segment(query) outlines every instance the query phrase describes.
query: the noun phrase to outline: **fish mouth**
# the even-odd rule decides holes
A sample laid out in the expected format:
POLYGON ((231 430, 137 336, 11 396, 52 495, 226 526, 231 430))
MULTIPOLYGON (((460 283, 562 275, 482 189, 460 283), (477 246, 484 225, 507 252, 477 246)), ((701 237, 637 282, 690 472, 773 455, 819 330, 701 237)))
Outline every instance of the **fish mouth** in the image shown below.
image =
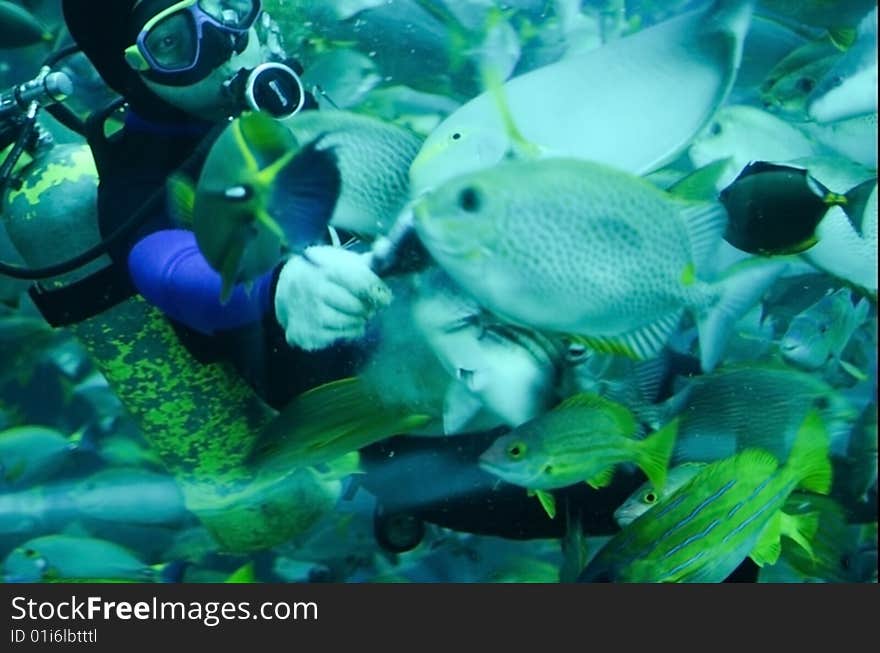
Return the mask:
POLYGON ((534 488, 538 489, 534 482, 540 475, 540 471, 535 474, 524 474, 508 468, 481 457, 478 462, 480 468, 494 475, 511 484, 529 488, 534 488))

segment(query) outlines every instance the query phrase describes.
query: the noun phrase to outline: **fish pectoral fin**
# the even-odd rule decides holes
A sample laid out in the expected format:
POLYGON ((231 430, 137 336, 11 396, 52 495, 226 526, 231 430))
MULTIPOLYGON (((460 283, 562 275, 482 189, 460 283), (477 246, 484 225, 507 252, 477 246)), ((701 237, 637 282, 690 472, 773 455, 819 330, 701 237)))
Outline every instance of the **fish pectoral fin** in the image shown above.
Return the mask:
POLYGON ((529 491, 529 493, 536 497, 548 516, 552 519, 554 519, 557 513, 556 508, 555 498, 553 494, 547 491, 538 489, 538 490, 529 491))
POLYGON ((816 512, 794 515, 790 515, 780 511, 780 530, 781 534, 796 542, 810 557, 815 563, 816 557, 811 544, 811 541, 815 536, 819 528, 820 513, 816 512))
POLYGON ((836 359, 839 366, 848 374, 859 381, 866 381, 869 377, 854 365, 842 359, 836 359))
POLYGON ((613 465, 598 473, 597 475, 590 479, 586 480, 587 485, 595 489, 599 489, 609 486, 613 478, 615 470, 613 465))
POLYGON ((767 564, 776 564, 781 553, 781 523, 782 511, 777 511, 764 528, 759 536, 754 548, 749 556, 760 568, 767 564))

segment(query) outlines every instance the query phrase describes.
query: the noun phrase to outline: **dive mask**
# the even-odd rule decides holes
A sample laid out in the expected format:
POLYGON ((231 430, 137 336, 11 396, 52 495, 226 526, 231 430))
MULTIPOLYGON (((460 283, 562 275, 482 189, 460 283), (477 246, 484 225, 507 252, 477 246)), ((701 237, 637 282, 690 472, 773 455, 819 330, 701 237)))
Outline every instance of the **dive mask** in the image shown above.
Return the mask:
POLYGON ((184 0, 172 4, 145 22, 138 33, 135 44, 125 49, 125 58, 129 65, 152 81, 171 86, 187 86, 205 78, 216 68, 247 47, 248 33, 262 10, 261 0, 184 0))

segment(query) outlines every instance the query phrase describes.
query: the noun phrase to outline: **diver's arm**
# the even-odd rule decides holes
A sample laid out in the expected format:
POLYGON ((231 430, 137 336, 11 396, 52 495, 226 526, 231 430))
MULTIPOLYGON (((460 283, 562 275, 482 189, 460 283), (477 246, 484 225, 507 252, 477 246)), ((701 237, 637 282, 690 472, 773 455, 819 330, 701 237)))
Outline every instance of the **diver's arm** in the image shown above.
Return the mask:
POLYGON ((261 320, 272 307, 274 289, 281 266, 256 279, 249 290, 242 284, 236 285, 228 301, 223 305, 219 300, 222 283, 220 274, 211 268, 200 251, 192 232, 178 229, 167 229, 152 233, 136 243, 129 253, 128 266, 133 283, 144 298, 173 319, 199 332, 210 335, 218 331, 240 327, 261 320))

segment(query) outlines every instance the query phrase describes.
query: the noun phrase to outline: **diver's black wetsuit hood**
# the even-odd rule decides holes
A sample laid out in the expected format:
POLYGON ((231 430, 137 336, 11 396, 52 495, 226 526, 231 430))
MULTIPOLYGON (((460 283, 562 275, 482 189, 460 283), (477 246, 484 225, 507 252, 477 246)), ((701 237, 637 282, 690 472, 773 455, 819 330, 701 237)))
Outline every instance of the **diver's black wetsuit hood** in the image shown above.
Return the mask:
POLYGON ((72 38, 92 63, 107 85, 126 99, 133 111, 143 118, 156 121, 173 123, 198 121, 191 116, 165 102, 150 91, 136 72, 129 67, 124 58, 124 51, 131 43, 129 26, 132 10, 137 0, 62 0, 62 7, 65 21, 72 38))

